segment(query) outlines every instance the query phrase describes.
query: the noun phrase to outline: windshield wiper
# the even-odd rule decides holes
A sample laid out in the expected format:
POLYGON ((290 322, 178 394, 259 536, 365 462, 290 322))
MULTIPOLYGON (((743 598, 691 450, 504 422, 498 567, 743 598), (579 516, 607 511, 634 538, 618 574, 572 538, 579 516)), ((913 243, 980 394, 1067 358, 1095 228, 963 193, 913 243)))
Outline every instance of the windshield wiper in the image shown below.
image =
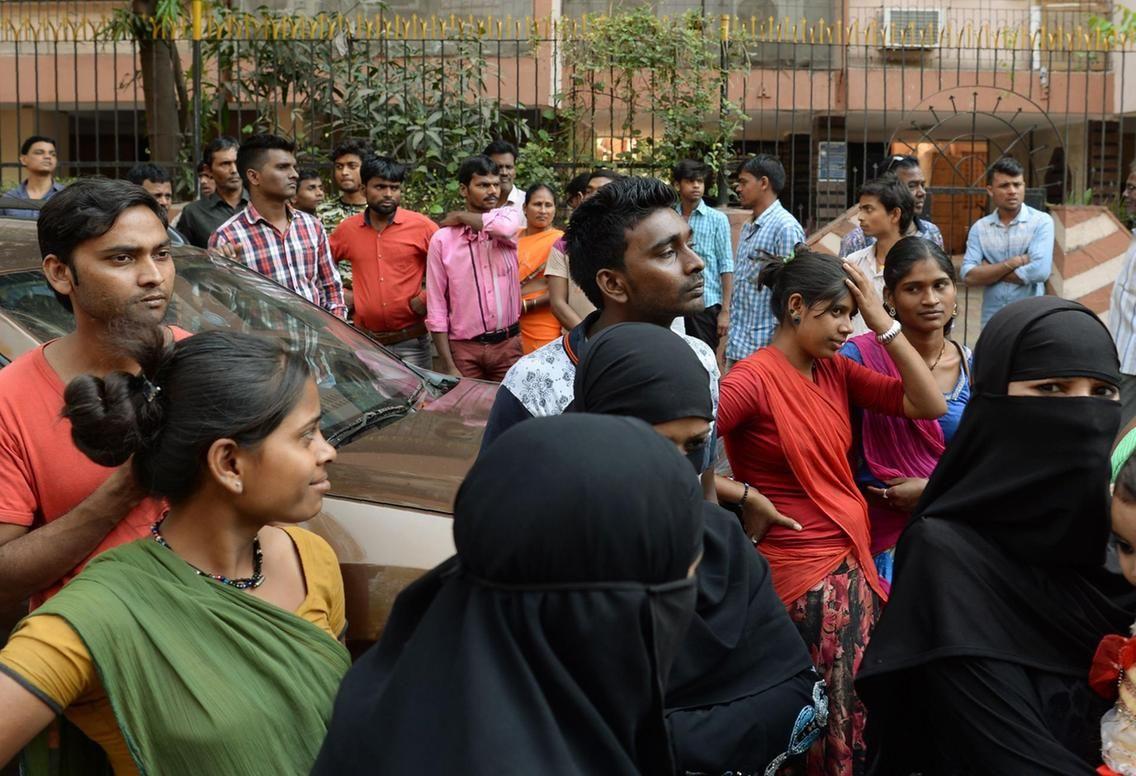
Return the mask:
POLYGON ((350 441, 366 430, 376 427, 391 419, 402 417, 409 413, 414 405, 409 402, 393 404, 364 412, 346 426, 327 437, 326 441, 336 448, 350 441))

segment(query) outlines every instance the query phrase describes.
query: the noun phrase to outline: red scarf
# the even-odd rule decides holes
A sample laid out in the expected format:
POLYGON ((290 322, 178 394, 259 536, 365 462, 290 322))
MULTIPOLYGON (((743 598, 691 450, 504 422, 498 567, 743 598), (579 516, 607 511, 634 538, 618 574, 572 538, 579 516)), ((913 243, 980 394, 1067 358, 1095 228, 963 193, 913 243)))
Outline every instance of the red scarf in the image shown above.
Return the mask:
POLYGON ((787 606, 818 584, 851 554, 868 584, 884 601, 887 596, 880 584, 870 550, 870 534, 867 504, 855 483, 847 453, 851 445, 852 433, 846 405, 842 407, 810 380, 801 375, 777 348, 767 347, 758 351, 750 360, 759 373, 780 438, 781 446, 790 468, 806 494, 851 540, 852 548, 819 547, 803 552, 798 548, 788 550, 767 542, 762 543, 761 550, 770 563, 776 591, 787 606))

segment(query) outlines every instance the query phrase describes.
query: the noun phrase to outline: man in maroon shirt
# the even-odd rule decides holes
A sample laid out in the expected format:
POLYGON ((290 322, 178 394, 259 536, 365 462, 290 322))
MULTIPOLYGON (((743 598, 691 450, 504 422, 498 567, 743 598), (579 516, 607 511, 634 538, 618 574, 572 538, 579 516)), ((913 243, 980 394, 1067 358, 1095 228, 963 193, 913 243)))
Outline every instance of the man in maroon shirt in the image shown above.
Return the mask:
POLYGON ((344 219, 331 235, 331 248, 335 261, 348 261, 353 269, 355 323, 407 362, 428 369, 432 366, 430 339, 425 326, 426 298, 424 284, 428 243, 438 228, 427 216, 400 208, 401 187, 407 172, 407 166, 389 157, 371 156, 364 161, 361 172, 367 204, 364 212, 344 219))

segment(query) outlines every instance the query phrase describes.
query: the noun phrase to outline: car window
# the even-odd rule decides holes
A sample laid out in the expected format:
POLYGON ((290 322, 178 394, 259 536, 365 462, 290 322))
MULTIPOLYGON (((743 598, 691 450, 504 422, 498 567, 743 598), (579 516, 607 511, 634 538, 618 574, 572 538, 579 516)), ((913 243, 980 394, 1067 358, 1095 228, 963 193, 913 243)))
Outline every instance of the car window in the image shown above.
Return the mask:
MULTIPOLYGON (((304 354, 319 384, 324 415, 321 429, 330 437, 369 413, 414 403, 423 391, 422 380, 413 370, 360 332, 276 283, 240 265, 195 252, 177 255, 177 279, 166 322, 194 333, 214 329, 228 329, 284 339, 304 354)), ((41 342, 67 334, 73 325, 72 316, 57 302, 38 269, 0 275, 0 308, 41 342)))

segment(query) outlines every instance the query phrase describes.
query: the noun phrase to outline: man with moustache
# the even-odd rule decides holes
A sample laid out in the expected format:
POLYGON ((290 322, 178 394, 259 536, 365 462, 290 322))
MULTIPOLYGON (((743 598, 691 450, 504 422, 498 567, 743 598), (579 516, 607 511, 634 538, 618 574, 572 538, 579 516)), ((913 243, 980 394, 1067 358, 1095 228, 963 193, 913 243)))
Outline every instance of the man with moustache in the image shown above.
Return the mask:
MULTIPOLYGON (((58 165, 57 148, 54 139, 39 135, 34 135, 25 139, 21 146, 19 160, 27 176, 18 186, 4 193, 3 197, 32 201, 45 202, 64 189, 64 186, 55 180, 54 175, 58 165)), ((37 218, 39 211, 34 209, 9 208, 0 210, 0 215, 32 219, 37 218)))
POLYGON ((113 371, 139 372, 139 367, 117 347, 123 327, 158 325, 164 318, 174 285, 175 267, 171 256, 164 209, 147 191, 127 181, 94 178, 79 180, 46 202, 39 215, 38 232, 44 274, 59 303, 74 315, 74 331, 21 355, 0 371, 0 607, 29 599, 34 610, 100 552, 149 535, 150 526, 161 516, 162 503, 142 496, 128 464, 112 469, 95 464, 72 444, 70 422, 63 415, 65 386, 81 374, 105 375, 113 371))
POLYGON ((347 314, 340 277, 334 265, 326 232, 317 218, 292 207, 290 203, 296 193, 298 181, 294 143, 276 135, 262 134, 250 137, 241 145, 237 158, 238 171, 249 193, 249 205, 218 228, 210 240, 210 247, 233 250, 240 261, 256 271, 343 319, 347 314))
MULTIPOLYGON (((127 172, 127 180, 142 187, 155 198, 169 217, 169 209, 173 203, 172 181, 168 172, 163 168, 151 163, 138 163, 127 172)), ((171 225, 166 228, 171 240, 171 246, 175 247, 186 244, 186 239, 171 225)))
MULTIPOLYGON (((914 235, 933 242, 941 248, 944 246, 941 230, 929 220, 926 212, 927 182, 917 158, 909 155, 897 155, 890 158, 881 171, 881 177, 890 173, 894 174, 901 184, 908 188, 914 200, 916 218, 912 222, 905 236, 914 235)), ((841 240, 839 255, 845 257, 869 247, 875 242, 875 238, 865 234, 861 225, 857 223, 856 227, 841 240)))
POLYGON ((496 164, 485 155, 464 159, 458 171, 459 190, 466 203, 466 210, 448 213, 431 239, 427 257, 427 327, 432 334, 444 371, 452 375, 499 381, 522 354, 519 323, 521 303, 516 237, 522 226, 523 213, 511 206, 500 207, 500 181, 496 164))
MULTIPOLYGON (((590 340, 607 327, 628 322, 652 323, 668 329, 676 318, 703 310, 704 262, 692 247, 692 228, 674 208, 677 202, 675 190, 655 178, 623 177, 599 187, 574 213, 566 234, 572 277, 597 309, 564 336, 524 356, 509 370, 499 388, 482 441, 482 451, 510 427, 529 418, 562 414, 573 400, 576 367, 590 340)), ((720 372, 715 355, 708 345, 695 337, 681 334, 710 376, 711 395, 716 412, 720 372)))
POLYGON ((438 228, 427 216, 400 207, 403 183, 408 171, 407 166, 389 157, 371 156, 364 161, 361 172, 368 207, 363 213, 346 218, 330 236, 332 255, 339 264, 346 262, 351 268, 354 285, 354 323, 408 363, 428 369, 432 366, 431 345, 425 322, 427 307, 425 284, 428 251, 431 239, 438 228))
POLYGON ((192 246, 206 248, 215 230, 235 214, 243 210, 248 203, 237 167, 237 159, 239 144, 235 137, 221 136, 207 144, 204 154, 204 164, 208 169, 216 190, 207 196, 202 191, 202 198, 185 206, 177 223, 178 230, 192 246))

